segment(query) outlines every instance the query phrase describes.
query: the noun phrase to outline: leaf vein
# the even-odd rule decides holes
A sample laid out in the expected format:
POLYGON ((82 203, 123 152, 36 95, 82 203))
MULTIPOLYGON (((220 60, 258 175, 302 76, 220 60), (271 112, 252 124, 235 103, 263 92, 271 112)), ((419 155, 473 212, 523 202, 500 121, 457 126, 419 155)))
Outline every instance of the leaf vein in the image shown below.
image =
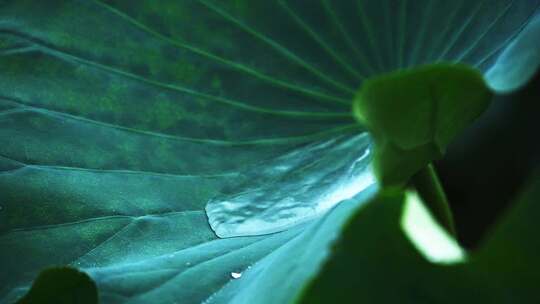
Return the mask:
POLYGON ((335 102, 346 105, 349 105, 352 101, 334 96, 318 91, 313 90, 288 82, 280 80, 257 70, 244 64, 224 58, 205 50, 167 36, 154 30, 125 13, 120 10, 98 0, 94 0, 96 4, 125 20, 131 24, 163 41, 164 41, 179 48, 187 50, 191 52, 215 61, 225 65, 272 84, 278 87, 288 89, 325 100, 335 102))

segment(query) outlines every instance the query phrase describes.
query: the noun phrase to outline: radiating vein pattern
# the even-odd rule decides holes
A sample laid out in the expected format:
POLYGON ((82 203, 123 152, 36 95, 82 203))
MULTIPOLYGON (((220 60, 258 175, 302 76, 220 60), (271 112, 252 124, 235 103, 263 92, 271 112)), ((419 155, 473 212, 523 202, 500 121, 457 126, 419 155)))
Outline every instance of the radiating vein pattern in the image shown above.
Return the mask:
MULTIPOLYGON (((50 265, 67 264, 87 270, 98 284, 102 303, 286 303, 295 298, 305 281, 313 277, 344 222, 377 189, 370 170, 371 142, 363 127, 350 116, 352 98, 365 79, 388 71, 441 61, 460 61, 497 75, 509 75, 523 83, 522 68, 540 63, 538 56, 526 51, 516 64, 512 50, 533 44, 540 0, 454 0, 266 0, 126 1, 122 0, 8 0, 0 4, 0 276, 0 303, 12 303, 22 296, 39 270, 50 265), (278 284, 286 286, 270 297, 261 297, 278 284), (231 278, 230 273, 243 273, 240 279, 231 278)), ((500 87, 513 87, 502 76, 493 81, 500 87)))

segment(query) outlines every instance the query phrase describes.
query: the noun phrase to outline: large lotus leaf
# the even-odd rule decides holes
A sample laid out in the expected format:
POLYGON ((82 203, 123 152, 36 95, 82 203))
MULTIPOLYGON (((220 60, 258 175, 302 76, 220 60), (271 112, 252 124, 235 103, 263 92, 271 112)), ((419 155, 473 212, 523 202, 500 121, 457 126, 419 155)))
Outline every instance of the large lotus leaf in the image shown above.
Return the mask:
POLYGON ((537 236, 540 192, 540 179, 538 174, 514 200, 514 205, 490 234, 479 249, 466 256, 452 253, 452 245, 439 242, 441 238, 433 237, 441 227, 427 225, 423 233, 427 238, 422 238, 410 234, 412 225, 421 222, 420 202, 414 196, 398 194, 379 195, 356 215, 344 229, 341 239, 337 241, 331 254, 316 280, 312 282, 304 292, 302 303, 445 303, 538 303, 540 299, 538 292, 538 282, 540 278, 540 264, 537 257, 540 252, 540 242, 537 236), (446 254, 448 259, 453 254, 454 261, 447 260, 446 266, 442 261, 435 263, 429 252, 446 254), (375 231, 370 228, 375 224, 385 223, 375 231), (430 228, 434 233, 429 233, 430 228))
MULTIPOLYGON (((50 265, 67 264, 87 271, 96 282, 102 302, 134 302, 285 303, 296 296, 304 282, 315 275, 340 227, 375 189, 369 168, 370 140, 350 114, 353 95, 367 77, 425 63, 448 61, 467 63, 485 73, 509 44, 514 49, 531 45, 515 42, 531 33, 523 30, 536 12, 540 1, 399 1, 345 1, 29 1, 0 1, 0 141, 0 299, 8 303, 24 294, 37 272, 50 265)), ((534 65, 532 57, 515 57, 516 65, 534 65)))

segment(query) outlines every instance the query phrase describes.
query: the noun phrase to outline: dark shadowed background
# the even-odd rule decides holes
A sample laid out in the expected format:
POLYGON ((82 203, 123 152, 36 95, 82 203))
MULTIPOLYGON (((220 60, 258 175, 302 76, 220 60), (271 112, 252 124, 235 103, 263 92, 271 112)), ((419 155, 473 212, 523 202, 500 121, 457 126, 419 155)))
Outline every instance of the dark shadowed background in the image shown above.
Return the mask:
POLYGON ((477 246, 493 225, 509 206, 513 198, 540 163, 540 104, 540 72, 537 72, 535 78, 522 89, 512 94, 496 98, 486 113, 449 147, 446 157, 436 163, 437 168, 454 212, 459 238, 464 245, 470 248, 477 246))

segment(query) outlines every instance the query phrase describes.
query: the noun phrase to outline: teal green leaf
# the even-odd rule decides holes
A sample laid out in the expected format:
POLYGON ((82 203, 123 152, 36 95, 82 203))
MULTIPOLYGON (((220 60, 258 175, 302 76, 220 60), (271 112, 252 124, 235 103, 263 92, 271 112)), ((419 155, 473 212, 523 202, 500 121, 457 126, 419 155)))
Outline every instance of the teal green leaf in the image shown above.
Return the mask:
MULTIPOLYGON (((335 244, 330 257, 322 268, 320 274, 304 291, 300 303, 370 303, 374 302, 387 303, 537 303, 540 299, 537 288, 540 277, 540 265, 537 258, 540 251, 540 242, 537 236, 540 192, 540 179, 537 174, 515 199, 511 209, 495 227, 479 249, 448 263, 427 259, 426 250, 411 241, 411 236, 405 232, 404 217, 412 214, 406 210, 415 204, 409 196, 405 197, 402 193, 381 194, 374 198, 372 203, 364 205, 345 227, 341 237, 335 244), (375 224, 379 228, 375 231, 371 229, 375 224)), ((435 245, 437 238, 427 238, 427 244, 435 245)), ((427 226, 423 230, 439 228, 427 226)), ((418 223, 420 218, 409 219, 418 223)), ((447 253, 452 249, 446 246, 447 253)))
POLYGON ((540 49, 540 15, 537 15, 533 20, 532 19, 524 30, 505 50, 499 57, 492 67, 487 71, 486 76, 487 81, 494 90, 501 92, 506 92, 515 90, 531 79, 536 72, 540 63, 540 52, 537 51, 540 49))
POLYGON ((375 142, 374 167, 379 180, 384 185, 403 185, 416 173, 432 161, 443 156, 447 146, 455 136, 461 132, 486 110, 493 95, 486 85, 481 74, 468 66, 452 64, 438 64, 419 67, 415 69, 402 70, 370 79, 364 82, 355 99, 354 112, 357 119, 370 130, 375 142))
MULTIPOLYGON (((286 303, 294 299, 305 282, 315 276, 342 224, 376 189, 370 169, 371 139, 351 115, 352 98, 365 79, 394 70, 441 61, 466 63, 485 73, 526 26, 536 13, 540 1, 402 1, 396 10, 393 1, 171 1, 54 1, 0 1, 0 288, 0 303, 12 303, 23 296, 41 269, 53 265, 69 265, 87 272, 97 285, 102 303, 134 302, 229 303, 286 303)), ((525 58, 515 58, 521 65, 534 64, 525 58)))
POLYGON ((68 304, 98 304, 98 297, 97 288, 94 282, 85 274, 73 268, 65 267, 52 267, 42 271, 36 279, 27 295, 17 302, 19 304, 45 304, 49 303, 68 304))

